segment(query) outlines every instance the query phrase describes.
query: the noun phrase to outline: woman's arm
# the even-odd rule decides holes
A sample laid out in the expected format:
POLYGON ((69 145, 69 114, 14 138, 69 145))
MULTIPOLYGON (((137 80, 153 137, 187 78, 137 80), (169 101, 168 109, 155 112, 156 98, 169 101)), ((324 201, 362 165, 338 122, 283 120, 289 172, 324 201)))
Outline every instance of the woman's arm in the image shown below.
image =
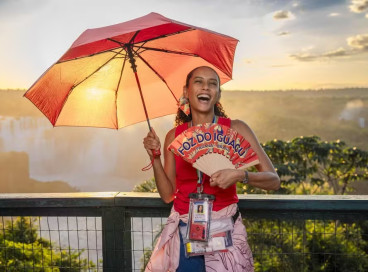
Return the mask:
MULTIPOLYGON (((164 166, 162 165, 161 158, 156 156, 153 161, 153 168, 156 185, 161 198, 165 203, 169 203, 173 200, 175 191, 176 190, 175 181, 176 172, 175 171, 175 159, 174 154, 167 149, 168 145, 174 140, 175 136, 175 129, 171 129, 167 134, 165 140, 163 154, 164 152, 164 166)), ((144 146, 151 159, 151 161, 153 157, 152 150, 161 150, 161 145, 160 140, 153 128, 147 135, 144 139, 144 146)))
MULTIPOLYGON (((256 187, 267 190, 278 190, 280 186, 280 180, 270 160, 267 155, 264 151, 254 133, 247 124, 239 120, 232 120, 232 125, 230 126, 239 133, 249 142, 253 149, 258 155, 259 163, 256 167, 258 171, 257 173, 249 172, 248 175, 249 184, 256 187)), ((227 169, 218 171, 211 176, 211 186, 217 186, 221 188, 225 189, 236 183, 238 181, 242 181, 245 177, 245 171, 237 169, 236 170, 230 169, 227 169)))

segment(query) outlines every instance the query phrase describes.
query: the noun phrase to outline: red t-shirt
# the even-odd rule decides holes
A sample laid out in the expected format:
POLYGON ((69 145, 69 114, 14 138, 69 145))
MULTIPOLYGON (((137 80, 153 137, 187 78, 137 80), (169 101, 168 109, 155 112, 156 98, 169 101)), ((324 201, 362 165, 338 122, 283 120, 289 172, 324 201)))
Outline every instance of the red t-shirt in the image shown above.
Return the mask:
MULTIPOLYGON (((184 214, 188 213, 189 207, 189 193, 197 193, 197 182, 198 178, 196 169, 189 163, 185 161, 179 156, 175 155, 176 167, 176 190, 174 199, 173 204, 176 211, 180 214, 184 214)), ((238 202, 238 198, 236 192, 236 184, 233 185, 226 189, 222 189, 216 186, 212 188, 209 183, 209 176, 203 174, 203 193, 215 195, 215 200, 213 204, 213 210, 217 211, 231 204, 238 202)), ((175 137, 188 128, 188 123, 184 123, 176 128, 175 137)), ((231 127, 231 119, 219 117, 218 122, 219 124, 231 127)))

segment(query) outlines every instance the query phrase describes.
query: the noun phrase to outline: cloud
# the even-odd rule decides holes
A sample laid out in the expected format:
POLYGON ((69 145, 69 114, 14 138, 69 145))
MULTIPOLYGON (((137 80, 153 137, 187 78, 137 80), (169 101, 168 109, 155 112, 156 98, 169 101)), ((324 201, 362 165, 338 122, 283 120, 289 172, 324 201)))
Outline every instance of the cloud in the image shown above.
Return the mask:
POLYGON ((290 34, 291 33, 287 31, 284 31, 280 32, 276 35, 281 36, 285 36, 290 34))
POLYGON ((293 54, 288 57, 291 57, 293 59, 304 62, 313 61, 317 60, 319 56, 307 53, 295 53, 297 54, 293 54))
POLYGON ((320 54, 300 53, 290 55, 290 57, 296 60, 306 62, 311 61, 324 60, 332 58, 347 56, 351 53, 350 52, 343 48, 338 48, 338 49, 320 54))
POLYGON ((361 13, 367 10, 368 10, 368 0, 352 0, 352 2, 350 6, 349 7, 351 11, 357 13, 361 13))
POLYGON ((347 40, 348 45, 355 49, 362 50, 367 50, 368 48, 368 34, 360 34, 362 35, 357 35, 353 37, 349 37, 347 40))
POLYGON ((273 18, 276 20, 293 19, 294 17, 294 15, 289 11, 283 10, 279 10, 274 13, 273 18))
POLYGON ((339 57, 346 56, 350 53, 348 51, 343 48, 342 49, 341 47, 337 49, 332 51, 327 52, 321 55, 323 57, 331 58, 334 57, 339 57))
POLYGON ((330 12, 329 17, 335 17, 340 16, 340 13, 331 13, 330 12))
POLYGON ((305 62, 322 60, 326 60, 334 58, 345 57, 364 53, 368 52, 368 34, 362 34, 354 36, 347 38, 347 42, 351 49, 346 49, 341 47, 335 50, 334 50, 319 54, 313 54, 306 52, 304 52, 288 55, 292 58, 296 60, 305 62))

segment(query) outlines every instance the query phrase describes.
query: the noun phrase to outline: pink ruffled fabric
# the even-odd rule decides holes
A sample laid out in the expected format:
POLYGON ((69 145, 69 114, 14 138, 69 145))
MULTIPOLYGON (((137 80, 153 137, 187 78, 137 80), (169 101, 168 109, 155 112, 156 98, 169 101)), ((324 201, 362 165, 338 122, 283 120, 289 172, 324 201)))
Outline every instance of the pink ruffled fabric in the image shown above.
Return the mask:
MULTIPOLYGON (((232 234, 233 242, 233 246, 229 248, 229 251, 205 255, 205 261, 206 271, 211 272, 221 272, 225 271, 234 272, 253 272, 254 270, 253 259, 251 250, 247 242, 247 234, 244 226, 242 222, 241 216, 239 216, 234 225, 234 229, 232 234)), ((179 230, 178 225, 180 219, 187 224, 188 215, 179 215, 173 208, 160 237, 156 245, 145 270, 147 272, 175 272, 179 264, 180 246, 179 230)), ((217 212, 213 211, 212 214, 212 218, 215 219, 229 217, 235 214, 237 209, 237 204, 233 204, 217 212)))

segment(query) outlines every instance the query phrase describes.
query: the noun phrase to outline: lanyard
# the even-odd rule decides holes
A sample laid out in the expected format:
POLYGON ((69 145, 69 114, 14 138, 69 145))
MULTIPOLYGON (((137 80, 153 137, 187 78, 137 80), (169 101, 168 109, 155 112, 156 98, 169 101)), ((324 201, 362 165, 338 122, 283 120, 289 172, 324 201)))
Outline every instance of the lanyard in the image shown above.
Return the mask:
MULTIPOLYGON (((197 169, 196 171, 197 171, 198 180, 197 183, 197 193, 200 194, 203 192, 203 173, 197 169)), ((218 116, 215 115, 212 121, 212 123, 218 123, 218 116)))

